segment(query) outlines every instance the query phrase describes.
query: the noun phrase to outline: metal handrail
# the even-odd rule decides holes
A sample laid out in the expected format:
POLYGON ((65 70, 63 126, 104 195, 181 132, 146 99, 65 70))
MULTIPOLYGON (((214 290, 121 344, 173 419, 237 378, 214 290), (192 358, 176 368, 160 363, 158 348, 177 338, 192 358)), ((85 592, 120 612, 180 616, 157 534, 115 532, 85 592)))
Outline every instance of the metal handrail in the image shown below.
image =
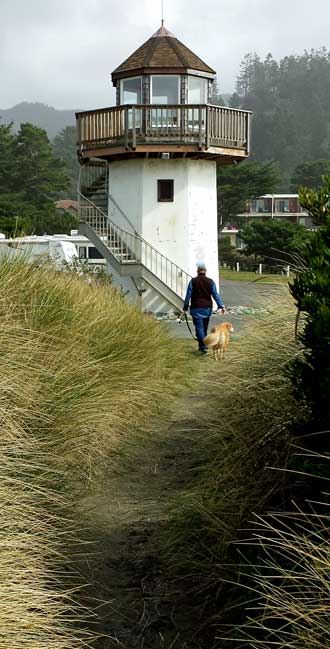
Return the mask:
POLYGON ((79 191, 78 193, 79 205, 79 216, 81 220, 89 224, 100 239, 121 264, 141 263, 180 297, 184 298, 188 284, 191 278, 189 274, 155 248, 138 234, 133 234, 120 227, 111 221, 108 216, 102 210, 79 191), (90 216, 82 214, 84 208, 93 212, 90 216), (81 204, 84 200, 85 205, 81 204), (102 241, 105 237, 106 241, 102 241))

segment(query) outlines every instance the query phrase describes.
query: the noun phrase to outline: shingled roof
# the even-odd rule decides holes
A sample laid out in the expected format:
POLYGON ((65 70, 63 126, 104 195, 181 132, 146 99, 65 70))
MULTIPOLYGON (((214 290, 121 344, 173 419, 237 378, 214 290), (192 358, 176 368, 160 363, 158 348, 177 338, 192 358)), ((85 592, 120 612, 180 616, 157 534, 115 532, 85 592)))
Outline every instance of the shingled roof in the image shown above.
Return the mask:
POLYGON ((183 44, 170 32, 162 25, 160 29, 120 65, 116 68, 112 74, 112 80, 115 86, 117 80, 123 78, 140 74, 157 73, 183 73, 190 69, 196 70, 203 73, 215 75, 215 71, 183 44))

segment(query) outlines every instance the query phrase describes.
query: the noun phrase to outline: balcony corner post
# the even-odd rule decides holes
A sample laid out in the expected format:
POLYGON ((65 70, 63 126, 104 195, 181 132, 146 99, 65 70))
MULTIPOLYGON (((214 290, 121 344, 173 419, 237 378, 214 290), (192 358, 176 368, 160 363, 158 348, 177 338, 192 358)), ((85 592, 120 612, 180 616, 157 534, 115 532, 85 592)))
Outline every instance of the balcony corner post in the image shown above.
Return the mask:
POLYGON ((246 143, 247 155, 249 155, 251 151, 251 114, 249 113, 247 113, 246 118, 246 143))
POLYGON ((199 120, 199 148, 201 151, 203 147, 203 143, 202 124, 202 108, 200 105, 198 110, 199 120))
POLYGON ((206 151, 209 147, 210 141, 210 126, 211 122, 210 117, 210 107, 208 104, 206 107, 206 119, 205 117, 206 123, 205 127, 206 137, 205 147, 206 151))
POLYGON ((129 148, 129 125, 128 110, 126 106, 124 109, 124 133, 125 147, 127 151, 129 148))
POLYGON ((134 105, 132 108, 132 147, 134 151, 136 148, 136 113, 134 105))

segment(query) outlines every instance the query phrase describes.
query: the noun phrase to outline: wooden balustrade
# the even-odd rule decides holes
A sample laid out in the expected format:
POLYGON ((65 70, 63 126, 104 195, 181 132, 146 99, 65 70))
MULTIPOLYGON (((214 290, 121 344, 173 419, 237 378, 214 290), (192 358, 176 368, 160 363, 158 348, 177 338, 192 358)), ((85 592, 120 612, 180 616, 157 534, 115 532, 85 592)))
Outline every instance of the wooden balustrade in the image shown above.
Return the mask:
POLYGON ((205 150, 209 147, 224 147, 242 150, 249 154, 250 126, 251 113, 246 111, 204 104, 205 105, 127 105, 77 113, 78 145, 81 154, 95 148, 123 146, 127 149, 133 149, 142 144, 166 144, 189 145, 194 144, 205 150))

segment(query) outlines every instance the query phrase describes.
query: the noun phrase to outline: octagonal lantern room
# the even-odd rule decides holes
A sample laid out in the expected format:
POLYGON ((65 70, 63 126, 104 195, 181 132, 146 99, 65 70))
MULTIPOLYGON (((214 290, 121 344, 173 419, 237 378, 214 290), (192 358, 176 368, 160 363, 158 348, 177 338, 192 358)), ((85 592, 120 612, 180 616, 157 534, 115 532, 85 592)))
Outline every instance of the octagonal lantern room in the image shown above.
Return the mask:
POLYGON ((162 25, 160 29, 119 66, 112 74, 112 81, 117 90, 116 102, 117 106, 126 104, 141 105, 145 104, 162 105, 197 104, 205 105, 209 103, 210 91, 216 72, 183 44, 169 31, 162 25))
POLYGON ((209 158, 225 163, 242 160, 249 155, 250 123, 251 114, 247 111, 212 105, 210 101, 212 84, 215 78, 215 71, 163 26, 112 72, 112 82, 116 89, 116 106, 77 113, 78 155, 82 164, 92 158, 100 158, 109 162, 132 157, 158 157, 164 153, 172 157, 209 158))

